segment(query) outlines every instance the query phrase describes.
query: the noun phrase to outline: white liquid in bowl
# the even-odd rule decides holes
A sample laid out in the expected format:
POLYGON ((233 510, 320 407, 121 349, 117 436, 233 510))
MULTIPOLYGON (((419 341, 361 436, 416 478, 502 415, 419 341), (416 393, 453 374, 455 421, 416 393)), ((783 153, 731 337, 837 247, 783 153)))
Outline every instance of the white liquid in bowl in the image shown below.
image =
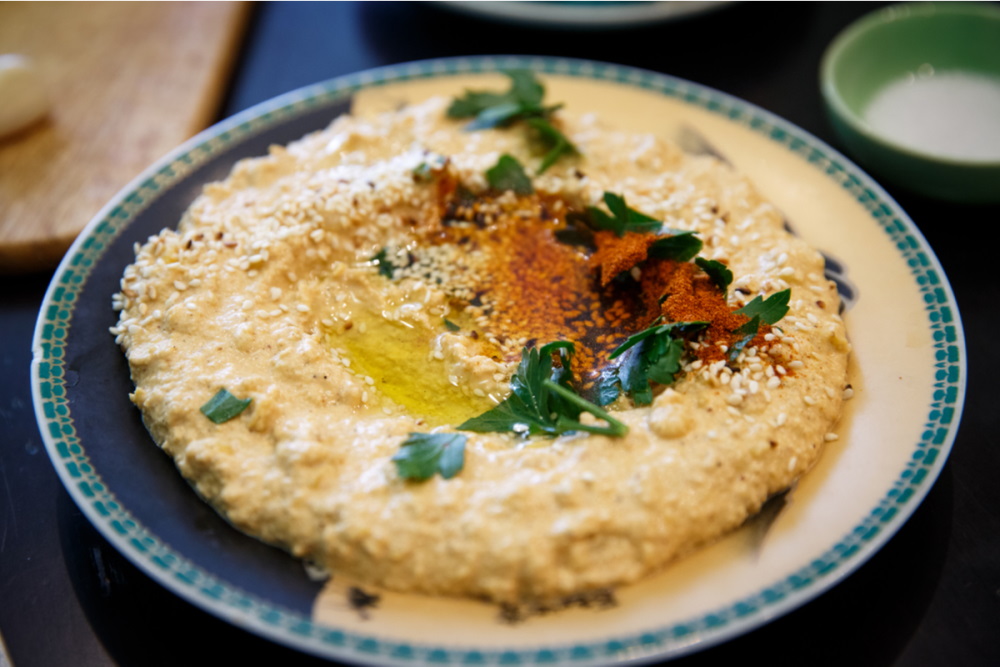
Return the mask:
POLYGON ((871 129, 887 139, 919 151, 953 159, 976 161, 1000 161, 1000 77, 962 72, 934 72, 929 67, 927 72, 909 76, 890 83, 875 96, 863 114, 871 129))

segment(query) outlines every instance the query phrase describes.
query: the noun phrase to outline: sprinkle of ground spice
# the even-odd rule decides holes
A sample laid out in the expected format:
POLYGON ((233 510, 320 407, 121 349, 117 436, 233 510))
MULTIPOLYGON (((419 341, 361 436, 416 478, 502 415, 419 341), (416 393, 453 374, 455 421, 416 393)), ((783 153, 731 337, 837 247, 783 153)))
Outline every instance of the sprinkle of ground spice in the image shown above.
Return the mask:
MULTIPOLYGON (((412 251, 408 263, 395 277, 419 277, 440 283, 461 310, 470 335, 481 336, 498 347, 500 358, 507 362, 518 360, 523 347, 564 339, 574 343, 573 371, 585 396, 602 373, 621 362, 609 360, 612 351, 632 335, 652 325, 660 316, 667 321, 697 321, 709 323, 690 352, 705 363, 718 362, 741 336, 733 332, 750 319, 734 312, 724 293, 693 263, 648 257, 649 248, 661 235, 629 232, 620 237, 604 230, 593 234, 593 248, 564 242, 559 235, 568 228, 567 215, 580 207, 537 194, 516 196, 509 192, 474 195, 446 177, 438 185, 440 221, 428 231, 428 244, 412 251)), ((772 343, 764 338, 771 330, 765 323, 751 344, 763 351, 772 343)))

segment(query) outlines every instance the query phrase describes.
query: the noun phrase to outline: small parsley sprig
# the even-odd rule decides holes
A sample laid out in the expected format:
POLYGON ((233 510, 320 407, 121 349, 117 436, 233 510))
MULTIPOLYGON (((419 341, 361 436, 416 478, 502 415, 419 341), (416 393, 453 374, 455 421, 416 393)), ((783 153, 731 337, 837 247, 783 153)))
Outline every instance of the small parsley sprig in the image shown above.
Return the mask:
POLYGON ((447 111, 448 116, 454 118, 473 118, 465 128, 470 131, 507 126, 520 121, 533 130, 547 151, 542 160, 537 173, 543 173, 562 156, 577 152, 575 146, 548 120, 561 105, 543 106, 544 87, 534 76, 532 72, 525 70, 512 70, 503 72, 512 81, 509 90, 501 93, 486 91, 466 91, 464 96, 453 100, 447 111))
POLYGON ((789 310, 790 289, 786 289, 771 295, 765 299, 760 294, 744 306, 733 312, 750 317, 749 321, 733 332, 742 337, 728 351, 727 355, 728 361, 733 361, 746 346, 756 337, 762 323, 773 325, 782 319, 789 310))
POLYGON ((615 400, 622 389, 638 405, 649 405, 653 399, 653 383, 664 385, 672 384, 681 370, 685 343, 683 335, 699 331, 707 326, 708 322, 673 322, 656 324, 631 336, 608 357, 612 360, 624 355, 622 362, 613 372, 604 375, 599 382, 597 393, 600 403, 605 405, 615 400))
POLYGON ((620 238, 629 232, 649 233, 659 231, 663 226, 663 222, 627 206, 624 196, 605 191, 603 195, 603 200, 610 214, 595 206, 588 206, 587 211, 587 222, 593 229, 612 231, 620 238))
POLYGON ((478 432, 514 432, 525 436, 532 435, 554 436, 577 431, 619 437, 628 433, 628 427, 594 404, 578 395, 571 385, 570 361, 574 350, 573 344, 566 341, 556 341, 540 347, 523 348, 521 361, 511 381, 511 393, 503 402, 486 412, 459 425, 457 429, 478 432), (606 425, 582 423, 579 419, 584 411, 604 421, 606 425), (555 366, 552 359, 559 356, 560 364, 555 366))
POLYGON ((716 260, 711 260, 701 257, 694 257, 694 263, 706 273, 720 291, 725 298, 728 288, 734 278, 732 271, 724 264, 716 260))

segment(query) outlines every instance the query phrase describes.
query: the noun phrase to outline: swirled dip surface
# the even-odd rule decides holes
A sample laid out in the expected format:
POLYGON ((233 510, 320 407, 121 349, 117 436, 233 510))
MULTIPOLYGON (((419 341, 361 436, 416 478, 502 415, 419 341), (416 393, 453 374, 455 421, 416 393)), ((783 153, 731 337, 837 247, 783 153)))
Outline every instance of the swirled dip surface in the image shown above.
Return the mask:
POLYGON ((781 216, 745 179, 714 158, 688 156, 661 138, 611 129, 592 116, 559 111, 556 122, 579 150, 533 178, 534 195, 489 191, 484 174, 505 153, 516 157, 533 176, 540 158, 522 132, 507 128, 469 132, 445 114, 447 100, 433 99, 397 112, 367 118, 341 117, 327 129, 237 165, 226 181, 208 185, 175 230, 165 230, 140 246, 115 298, 121 321, 112 331, 129 359, 137 404, 153 437, 202 496, 238 528, 338 573, 396 590, 512 601, 546 599, 636 581, 695 547, 735 528, 812 466, 840 416, 849 350, 834 284, 825 278, 822 256, 785 230, 781 216), (746 347, 736 359, 699 354, 695 338, 676 383, 655 389, 651 405, 637 406, 624 395, 607 408, 630 429, 624 438, 576 433, 547 439, 510 433, 467 433, 464 467, 453 478, 401 479, 392 459, 409 433, 447 432, 506 398, 523 347, 561 339, 576 343, 580 378, 597 378, 608 353, 649 322, 648 313, 627 297, 628 273, 612 287, 621 298, 602 293, 585 248, 558 240, 572 212, 600 205, 604 192, 620 193, 632 207, 676 230, 694 231, 704 244, 701 256, 725 263, 736 277, 726 294, 731 308, 790 288, 789 313, 768 332, 766 344, 746 347), (200 410, 221 388, 252 402, 240 415, 217 425, 200 410))

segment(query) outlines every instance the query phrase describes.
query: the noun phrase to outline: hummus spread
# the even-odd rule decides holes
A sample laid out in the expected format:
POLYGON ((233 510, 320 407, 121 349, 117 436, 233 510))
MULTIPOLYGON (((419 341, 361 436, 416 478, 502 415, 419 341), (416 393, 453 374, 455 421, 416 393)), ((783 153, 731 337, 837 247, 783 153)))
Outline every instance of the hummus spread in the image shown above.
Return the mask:
MULTIPOLYGON (((141 244, 114 300, 121 319, 112 332, 127 355, 136 389, 132 396, 152 436, 201 495, 238 528, 335 573, 392 590, 516 602, 549 599, 632 582, 739 525, 814 465, 840 414, 849 349, 835 285, 824 277, 823 257, 784 229, 782 217, 744 178, 713 157, 687 155, 662 138, 614 129, 593 116, 560 109, 553 120, 576 149, 539 174, 540 153, 515 126, 470 131, 446 113, 448 100, 436 99, 370 118, 341 117, 326 129, 237 164, 226 180, 208 185, 178 224, 141 244), (653 385, 651 402, 641 404, 622 391, 603 407, 628 429, 623 437, 572 431, 547 438, 520 430, 479 433, 456 428, 506 400, 523 351, 561 339, 573 343, 581 393, 590 400, 616 346, 658 320, 627 294, 645 269, 640 263, 602 281, 585 242, 565 240, 575 213, 602 206, 609 191, 676 234, 691 232, 702 242, 700 257, 726 265, 734 279, 722 292, 731 310, 789 289, 788 312, 736 354, 705 355, 704 332, 687 333, 675 382, 653 385), (411 433, 464 434, 464 459, 455 475, 408 480, 394 460, 411 433), (530 195, 491 187, 486 174, 505 155, 516 158, 533 184, 530 195), (218 424, 201 409, 223 388, 246 406, 218 424)), ((579 422, 604 423, 586 411, 579 422)))

